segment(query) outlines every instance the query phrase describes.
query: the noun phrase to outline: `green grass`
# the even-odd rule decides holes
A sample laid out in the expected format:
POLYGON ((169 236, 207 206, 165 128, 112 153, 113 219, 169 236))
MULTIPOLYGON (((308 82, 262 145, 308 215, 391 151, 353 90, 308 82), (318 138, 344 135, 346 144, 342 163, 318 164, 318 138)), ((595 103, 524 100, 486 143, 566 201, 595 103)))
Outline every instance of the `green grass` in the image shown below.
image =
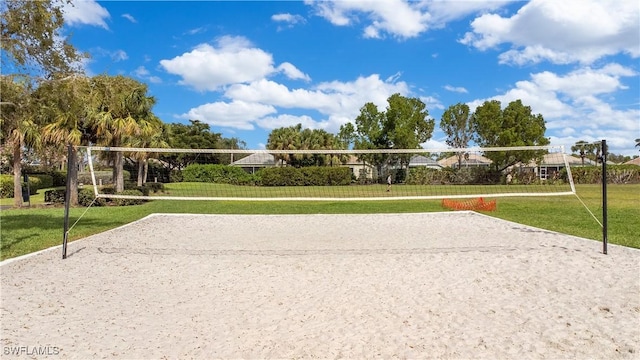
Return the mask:
MULTIPOLYGON (((71 231, 69 237, 71 241, 123 225, 153 213, 255 214, 296 214, 385 213, 422 212, 443 211, 439 201, 409 200, 404 201, 318 202, 175 201, 162 200, 149 202, 138 206, 116 207, 91 207, 71 231)), ((602 229, 575 196, 546 197, 497 198, 498 210, 487 214, 495 217, 563 233, 596 240, 602 240, 602 229)), ((62 242, 64 208, 35 208, 3 210, 0 215, 0 256, 2 260, 58 245, 62 242)), ((640 248, 640 185, 608 185, 608 238, 610 243, 640 248)), ((597 218, 601 220, 601 189, 599 185, 578 185, 577 193, 597 218)), ((85 212, 86 208, 72 208, 70 212, 71 225, 85 212)))

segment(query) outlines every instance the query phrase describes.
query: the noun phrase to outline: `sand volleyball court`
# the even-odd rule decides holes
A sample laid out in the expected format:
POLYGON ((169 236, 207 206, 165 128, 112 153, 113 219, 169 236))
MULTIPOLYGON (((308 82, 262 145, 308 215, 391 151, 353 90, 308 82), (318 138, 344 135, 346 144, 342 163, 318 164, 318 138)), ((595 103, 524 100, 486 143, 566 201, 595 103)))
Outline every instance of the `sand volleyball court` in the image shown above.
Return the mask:
POLYGON ((62 261, 60 247, 1 263, 2 358, 213 359, 320 358, 511 359, 640 359, 640 250, 610 245, 608 255, 602 255, 601 243, 503 221, 470 212, 412 214, 333 215, 153 215, 132 224, 68 244, 69 257, 62 261))

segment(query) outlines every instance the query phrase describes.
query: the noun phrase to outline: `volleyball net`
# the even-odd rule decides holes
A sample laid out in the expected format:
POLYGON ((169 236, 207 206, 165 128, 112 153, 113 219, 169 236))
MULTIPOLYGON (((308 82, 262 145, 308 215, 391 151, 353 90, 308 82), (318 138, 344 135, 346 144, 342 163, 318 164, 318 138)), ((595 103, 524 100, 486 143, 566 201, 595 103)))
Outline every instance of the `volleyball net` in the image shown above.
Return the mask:
POLYGON ((90 186, 96 199, 168 200, 317 201, 343 201, 480 198, 516 196, 554 196, 575 194, 570 164, 562 146, 525 146, 521 147, 438 149, 296 150, 200 149, 96 147, 78 147, 81 172, 81 183, 90 186))

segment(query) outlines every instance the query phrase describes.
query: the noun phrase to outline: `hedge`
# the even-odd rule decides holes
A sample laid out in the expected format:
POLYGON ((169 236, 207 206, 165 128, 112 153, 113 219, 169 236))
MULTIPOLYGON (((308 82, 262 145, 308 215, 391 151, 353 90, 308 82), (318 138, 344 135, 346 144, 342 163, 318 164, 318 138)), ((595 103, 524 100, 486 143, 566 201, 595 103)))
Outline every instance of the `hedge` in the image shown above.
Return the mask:
MULTIPOLYGON (((79 190, 78 195, 78 201, 79 205, 87 207, 88 206, 105 206, 111 204, 118 206, 136 205, 144 203, 146 200, 132 199, 120 199, 96 198, 92 188, 84 188, 79 190)), ((62 189, 57 189, 55 190, 49 190, 45 192, 45 202, 52 203, 64 204, 65 198, 66 190, 62 189)), ((143 191, 136 189, 128 189, 116 194, 139 196, 143 196, 143 191)), ((101 191, 106 194, 114 194, 113 187, 104 187, 101 191)))
MULTIPOLYGON (((98 185, 102 184, 103 185, 113 184, 113 172, 110 170, 106 170, 104 171, 95 171, 94 174, 98 185)), ((84 184, 93 184, 90 172, 78 172, 78 182, 84 184)), ((130 180, 130 172, 124 169, 123 173, 123 177, 125 181, 130 180)))
POLYGON ((300 168, 290 167, 279 167, 265 168, 259 171, 260 180, 260 184, 264 186, 322 186, 349 185, 351 182, 351 172, 349 168, 345 167, 315 167, 304 167, 300 168))
POLYGON ((233 166, 216 164, 190 164, 181 173, 183 182, 201 182, 218 183, 240 185, 251 185, 256 183, 254 177, 246 172, 241 168, 233 166))
MULTIPOLYGON (((407 184, 420 185, 455 184, 487 184, 503 182, 504 178, 501 174, 497 174, 487 169, 482 168, 452 169, 448 168, 440 170, 421 167, 422 168, 412 168, 406 181, 407 184)), ((640 167, 633 165, 607 165, 607 182, 610 184, 636 184, 640 183, 640 167)), ((590 166, 588 167, 572 167, 571 170, 574 183, 579 184, 600 184, 602 181, 602 170, 601 166, 590 166)), ((513 184, 526 184, 539 183, 541 179, 533 172, 524 172, 520 173, 516 173, 512 181, 513 184)), ((558 181, 561 182, 566 182, 568 178, 566 169, 562 169, 556 178, 547 179, 546 183, 558 181)))
MULTIPOLYGON (((53 178, 49 175, 40 174, 38 175, 29 175, 28 181, 30 193, 30 195, 36 194, 38 190, 45 188, 53 187, 53 178)), ((14 188, 13 175, 0 175, 0 197, 5 198, 10 198, 14 197, 14 188)))
POLYGON ((415 185, 429 185, 470 184, 496 184, 501 182, 501 174, 490 169, 482 167, 473 167, 457 169, 448 168, 442 169, 434 169, 423 167, 411 168, 406 179, 406 184, 415 185))
MULTIPOLYGON (((635 165, 607 165, 607 183, 612 184, 636 184, 640 183, 640 167, 635 165)), ((587 167, 572 167, 571 170, 572 176, 575 184, 598 184, 602 183, 602 166, 589 166, 587 167)), ((564 168, 560 175, 566 177, 566 171, 564 168)))

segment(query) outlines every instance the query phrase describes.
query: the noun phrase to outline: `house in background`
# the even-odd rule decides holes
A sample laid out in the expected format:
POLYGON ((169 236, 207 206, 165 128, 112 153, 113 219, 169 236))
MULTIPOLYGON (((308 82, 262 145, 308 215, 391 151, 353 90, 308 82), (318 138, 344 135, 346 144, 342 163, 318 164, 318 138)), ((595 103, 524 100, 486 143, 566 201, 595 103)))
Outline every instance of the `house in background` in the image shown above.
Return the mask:
POLYGON ((443 166, 436 161, 425 156, 421 155, 417 155, 412 157, 411 158, 408 165, 409 169, 410 168, 422 167, 439 170, 443 168, 443 166))
POLYGON ((535 160, 530 161, 527 165, 521 167, 534 172, 536 176, 543 180, 556 177, 559 172, 566 167, 565 160, 565 156, 570 168, 584 166, 589 166, 598 165, 595 161, 585 158, 584 161, 579 157, 560 153, 550 153, 544 156, 541 162, 539 163, 535 160))
POLYGON ((347 167, 351 170, 351 174, 357 179, 363 176, 367 179, 373 179, 376 172, 374 166, 365 162, 361 160, 358 160, 357 156, 350 155, 346 163, 341 166, 347 167))
POLYGON ((271 167, 276 166, 276 162, 275 158, 272 154, 264 153, 255 153, 250 155, 239 160, 233 162, 230 166, 236 166, 240 167, 248 173, 253 174, 259 170, 266 167, 271 167))
MULTIPOLYGON (((472 153, 462 158, 461 167, 489 167, 493 161, 479 154, 472 153)), ((457 168, 459 165, 459 160, 457 155, 454 155, 447 158, 437 161, 442 167, 446 167, 457 168)))

